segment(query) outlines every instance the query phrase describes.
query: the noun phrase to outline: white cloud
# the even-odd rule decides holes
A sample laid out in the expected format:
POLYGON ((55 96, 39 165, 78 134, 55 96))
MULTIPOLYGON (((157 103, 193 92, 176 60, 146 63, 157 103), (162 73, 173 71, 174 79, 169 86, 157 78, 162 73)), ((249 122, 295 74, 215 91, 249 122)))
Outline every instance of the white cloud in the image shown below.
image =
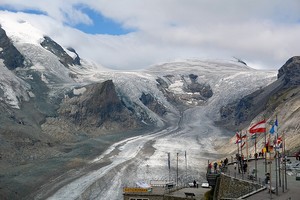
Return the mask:
POLYGON ((124 69, 136 69, 160 62, 174 60, 180 58, 221 58, 230 59, 234 56, 239 57, 249 63, 255 63, 255 67, 279 69, 289 57, 296 55, 300 52, 300 46, 296 44, 300 33, 300 2, 296 0, 267 0, 263 1, 255 0, 249 1, 231 0, 227 1, 219 0, 210 1, 204 0, 142 0, 115 0, 111 1, 103 0, 67 0, 63 1, 57 0, 46 1, 34 0, 23 2, 16 0, 2 0, 0 5, 9 5, 19 10, 28 9, 35 9, 45 12, 50 17, 44 16, 38 17, 28 14, 22 16, 36 26, 44 31, 61 44, 74 47, 82 57, 88 58, 109 67, 124 69), (102 35, 88 35, 63 24, 75 25, 79 23, 92 24, 94 20, 81 10, 82 6, 86 6, 100 13, 104 16, 122 24, 122 26, 136 30, 135 32, 120 36, 102 35))

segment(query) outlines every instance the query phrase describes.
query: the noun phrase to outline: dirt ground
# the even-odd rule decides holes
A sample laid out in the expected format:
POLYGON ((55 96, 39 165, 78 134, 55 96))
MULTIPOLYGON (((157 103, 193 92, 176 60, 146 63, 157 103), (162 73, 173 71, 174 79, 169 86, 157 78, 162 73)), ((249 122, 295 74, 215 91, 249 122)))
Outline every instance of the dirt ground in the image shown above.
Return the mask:
POLYGON ((0 199, 6 200, 7 199, 43 199, 55 192, 59 185, 53 187, 55 183, 59 182, 63 185, 85 174, 94 169, 99 168, 106 163, 90 164, 90 161, 99 155, 112 144, 127 137, 143 134, 143 132, 147 132, 147 130, 136 130, 127 132, 104 135, 99 137, 86 139, 76 143, 70 143, 52 147, 54 151, 61 152, 58 154, 50 158, 40 159, 34 159, 27 161, 17 162, 8 162, 3 159, 0 160, 0 199))

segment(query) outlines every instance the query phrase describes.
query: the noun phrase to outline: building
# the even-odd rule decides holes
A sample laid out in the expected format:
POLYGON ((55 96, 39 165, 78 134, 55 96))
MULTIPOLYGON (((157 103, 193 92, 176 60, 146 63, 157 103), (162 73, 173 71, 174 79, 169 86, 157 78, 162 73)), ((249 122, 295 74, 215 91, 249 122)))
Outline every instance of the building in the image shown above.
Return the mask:
POLYGON ((123 188, 123 194, 124 200, 175 200, 192 199, 199 200, 203 199, 204 196, 206 192, 210 190, 210 188, 196 187, 176 187, 174 184, 170 183, 166 183, 165 185, 159 184, 150 184, 148 188, 134 187, 129 187, 123 188))

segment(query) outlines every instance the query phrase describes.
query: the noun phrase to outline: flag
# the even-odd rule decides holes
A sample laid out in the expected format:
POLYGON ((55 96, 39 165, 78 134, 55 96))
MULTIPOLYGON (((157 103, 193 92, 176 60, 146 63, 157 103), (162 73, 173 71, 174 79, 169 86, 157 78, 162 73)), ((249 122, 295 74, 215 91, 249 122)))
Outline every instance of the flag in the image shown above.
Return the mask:
POLYGON ((269 133, 273 135, 276 131, 277 132, 278 127, 278 123, 277 119, 276 119, 269 132, 271 132, 269 133))
POLYGON ((237 144, 242 142, 242 140, 246 138, 246 134, 242 136, 237 132, 236 133, 236 140, 235 144, 237 144))
POLYGON ((251 135, 251 139, 256 139, 257 138, 256 133, 255 133, 251 135))
POLYGON ((282 148, 282 137, 278 137, 276 141, 275 148, 277 149, 282 148))
POLYGON ((251 134, 258 133, 262 133, 266 132, 266 122, 267 121, 263 120, 259 122, 254 125, 249 129, 249 133, 251 134))
POLYGON ((278 137, 277 140, 277 144, 281 144, 282 142, 282 137, 278 137))
POLYGON ((242 138, 241 138, 239 133, 237 131, 236 134, 236 140, 235 144, 241 143, 242 142, 242 138))

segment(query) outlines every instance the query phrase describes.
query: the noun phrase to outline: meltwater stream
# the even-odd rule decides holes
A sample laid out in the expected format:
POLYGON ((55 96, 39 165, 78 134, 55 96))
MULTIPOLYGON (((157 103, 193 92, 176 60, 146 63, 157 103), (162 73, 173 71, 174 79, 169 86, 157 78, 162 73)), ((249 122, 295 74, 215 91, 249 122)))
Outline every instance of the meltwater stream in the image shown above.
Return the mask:
POLYGON ((161 131, 154 133, 129 138, 114 144, 98 158, 92 162, 100 162, 104 160, 112 161, 105 166, 81 177, 66 185, 61 188, 53 195, 48 199, 81 199, 118 200, 122 199, 122 188, 126 186, 134 186, 136 181, 143 181, 148 182, 151 180, 176 180, 176 174, 177 152, 178 156, 179 175, 178 179, 180 184, 185 184, 195 179, 201 181, 204 177, 205 169, 208 159, 217 158, 217 154, 213 148, 213 143, 216 138, 221 136, 222 130, 214 126, 213 122, 207 117, 201 107, 197 107, 184 112, 179 123, 161 131), (171 170, 170 176, 167 161, 167 153, 169 152, 171 156, 171 170))

